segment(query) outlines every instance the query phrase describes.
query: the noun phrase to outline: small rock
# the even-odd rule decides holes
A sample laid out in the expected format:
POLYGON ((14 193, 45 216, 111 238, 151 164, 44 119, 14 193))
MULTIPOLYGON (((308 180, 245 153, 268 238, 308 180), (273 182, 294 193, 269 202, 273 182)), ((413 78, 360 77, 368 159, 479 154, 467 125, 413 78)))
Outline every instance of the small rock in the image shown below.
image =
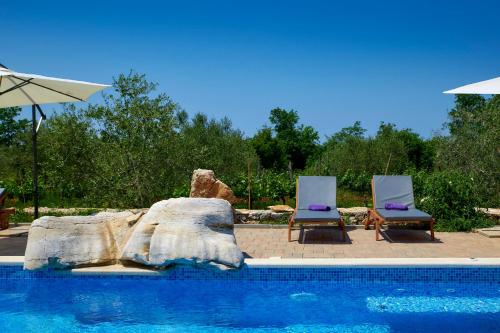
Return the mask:
POLYGON ((360 214, 367 214, 368 208, 366 207, 352 207, 348 208, 338 208, 339 212, 342 214, 347 214, 351 215, 360 214))
POLYGON ((215 178, 214 172, 212 170, 198 169, 193 172, 191 183, 190 197, 195 198, 216 198, 228 200, 227 201, 232 204, 238 201, 235 196, 231 188, 219 180, 215 178))
POLYGON ((287 205, 276 205, 272 206, 267 207, 274 212, 278 213, 283 212, 287 212, 289 213, 294 212, 294 209, 291 207, 287 205))

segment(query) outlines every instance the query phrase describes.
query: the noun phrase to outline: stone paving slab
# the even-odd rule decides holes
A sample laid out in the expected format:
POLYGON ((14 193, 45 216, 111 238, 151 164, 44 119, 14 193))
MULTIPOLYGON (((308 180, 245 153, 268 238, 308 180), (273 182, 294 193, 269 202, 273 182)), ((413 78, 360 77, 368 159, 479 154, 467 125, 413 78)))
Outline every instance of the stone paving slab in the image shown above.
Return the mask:
MULTIPOLYGON (((305 258, 500 258, 500 238, 488 238, 476 233, 456 233, 436 232, 436 241, 431 241, 428 231, 410 230, 389 230, 384 232, 383 240, 375 241, 375 232, 371 230, 356 229, 348 227, 347 242, 342 242, 340 232, 337 228, 296 230, 292 232, 292 242, 287 242, 287 230, 275 228, 235 228, 235 234, 238 245, 248 258, 265 258, 276 257, 296 259, 305 258), (300 234, 305 232, 305 236, 300 234)), ((0 238, 0 256, 23 256, 25 251, 27 236, 0 238)))
POLYGON ((477 232, 482 235, 489 238, 500 238, 500 226, 493 226, 495 227, 479 229, 478 228, 477 232))
POLYGON ((248 258, 267 258, 271 257, 294 258, 491 258, 500 257, 500 238, 487 238, 476 233, 456 233, 436 232, 436 241, 431 241, 429 231, 411 230, 384 230, 382 240, 375 242, 375 231, 352 228, 348 228, 348 238, 346 243, 342 243, 340 231, 334 228, 296 230, 292 231, 292 242, 287 242, 287 229, 250 229, 236 228, 235 233, 238 244, 248 258))
POLYGON ((27 242, 27 236, 21 236, 19 237, 6 237, 0 238, 0 256, 24 256, 27 242))
POLYGON ((11 227, 7 229, 1 230, 0 231, 0 237, 14 237, 26 234, 29 232, 29 226, 20 226, 16 227, 11 227))

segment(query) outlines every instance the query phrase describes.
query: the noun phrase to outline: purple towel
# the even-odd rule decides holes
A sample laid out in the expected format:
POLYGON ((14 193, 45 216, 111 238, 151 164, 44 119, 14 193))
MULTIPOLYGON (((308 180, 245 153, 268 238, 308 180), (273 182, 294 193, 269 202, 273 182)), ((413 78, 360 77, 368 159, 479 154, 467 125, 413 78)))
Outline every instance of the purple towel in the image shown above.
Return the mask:
POLYGON ((308 207, 309 210, 314 211, 329 211, 331 210, 330 206, 322 204, 310 204, 308 207))
POLYGON ((385 203, 385 209, 390 210, 408 210, 408 206, 404 204, 396 202, 387 202, 389 203, 385 203))

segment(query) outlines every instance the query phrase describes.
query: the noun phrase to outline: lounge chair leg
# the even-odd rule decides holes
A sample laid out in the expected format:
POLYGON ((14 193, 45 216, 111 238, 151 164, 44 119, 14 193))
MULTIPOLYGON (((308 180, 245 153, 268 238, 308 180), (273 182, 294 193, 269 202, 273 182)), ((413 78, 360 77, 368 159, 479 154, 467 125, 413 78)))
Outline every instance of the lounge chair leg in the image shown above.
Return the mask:
POLYGON ((370 212, 372 211, 368 210, 366 219, 364 224, 365 230, 369 230, 370 229, 371 219, 370 212))
POLYGON ((435 240, 434 229, 434 224, 435 222, 433 218, 430 223, 430 228, 431 240, 433 241, 435 240))
POLYGON ((288 230, 288 242, 291 242, 291 233, 294 222, 293 221, 293 216, 291 216, 289 217, 288 230))
POLYGON ((344 221, 342 217, 341 216, 340 224, 339 222, 339 227, 342 233, 342 241, 345 242, 346 240, 346 229, 344 221))

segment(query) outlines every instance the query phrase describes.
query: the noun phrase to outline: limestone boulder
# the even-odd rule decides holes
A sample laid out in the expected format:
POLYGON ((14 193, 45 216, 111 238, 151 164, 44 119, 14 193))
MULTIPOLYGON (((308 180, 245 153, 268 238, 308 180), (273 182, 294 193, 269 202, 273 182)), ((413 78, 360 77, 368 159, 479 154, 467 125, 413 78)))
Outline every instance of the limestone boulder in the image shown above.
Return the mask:
POLYGON ((72 216, 60 217, 44 216, 34 221, 30 227, 24 265, 24 269, 40 269, 48 267, 63 269, 95 264, 113 263, 120 255, 122 248, 134 225, 142 214, 129 211, 115 213, 105 212, 92 216, 72 216))
POLYGON ((234 194, 230 187, 219 180, 215 178, 214 172, 212 170, 198 169, 193 172, 191 183, 190 197, 197 198, 217 198, 224 199, 231 203, 231 204, 236 203, 237 199, 234 194))
POLYGON ((225 200, 213 198, 178 198, 156 202, 141 219, 129 238, 121 255, 121 259, 133 261, 141 264, 158 267, 164 267, 176 264, 183 264, 199 266, 215 266, 223 268, 229 267, 238 268, 243 264, 243 255, 237 246, 233 231, 233 212, 230 204, 225 200))

